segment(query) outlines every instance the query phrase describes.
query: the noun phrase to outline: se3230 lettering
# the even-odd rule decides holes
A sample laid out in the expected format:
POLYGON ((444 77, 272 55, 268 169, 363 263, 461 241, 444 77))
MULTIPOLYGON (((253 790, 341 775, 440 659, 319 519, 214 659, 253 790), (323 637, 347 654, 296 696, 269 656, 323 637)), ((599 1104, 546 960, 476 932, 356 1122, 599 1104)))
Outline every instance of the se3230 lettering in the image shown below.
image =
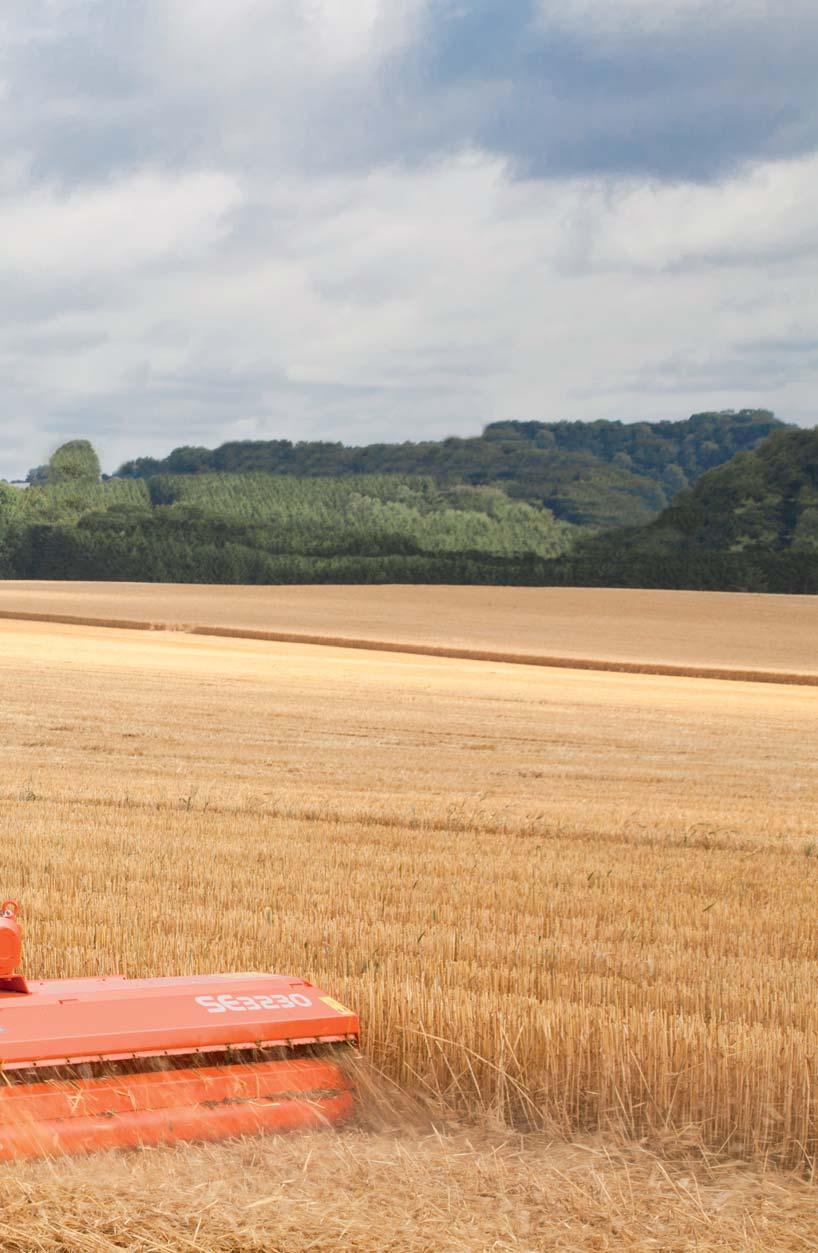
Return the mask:
POLYGON ((300 993, 284 994, 233 995, 227 993, 216 995, 202 995, 195 998, 196 1003, 212 1014, 230 1012, 237 1013, 295 1009, 311 1007, 313 1003, 310 998, 300 993))

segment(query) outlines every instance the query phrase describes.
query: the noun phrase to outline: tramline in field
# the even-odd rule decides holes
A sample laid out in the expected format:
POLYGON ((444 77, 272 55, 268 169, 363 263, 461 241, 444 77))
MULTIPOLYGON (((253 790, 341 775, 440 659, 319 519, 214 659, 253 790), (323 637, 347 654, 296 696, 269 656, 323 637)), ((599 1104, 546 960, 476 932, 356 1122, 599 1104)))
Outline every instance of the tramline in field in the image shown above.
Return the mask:
POLYGON ((16 902, 6 901, 0 908, 0 1064, 5 1085, 0 1090, 0 1160, 192 1140, 216 1140, 238 1135, 335 1124, 351 1116, 355 1105, 351 1085, 340 1062, 347 1051, 358 1047, 359 1018, 315 986, 301 979, 256 973, 129 980, 121 977, 31 981, 16 973, 23 943, 16 902))

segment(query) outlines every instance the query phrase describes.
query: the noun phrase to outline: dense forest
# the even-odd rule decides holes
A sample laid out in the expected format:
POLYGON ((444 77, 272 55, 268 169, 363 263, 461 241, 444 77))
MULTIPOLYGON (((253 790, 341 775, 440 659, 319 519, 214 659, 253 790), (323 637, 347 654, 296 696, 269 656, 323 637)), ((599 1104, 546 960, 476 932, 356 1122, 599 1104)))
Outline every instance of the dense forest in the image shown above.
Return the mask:
POLYGON ((498 488, 440 484, 430 477, 393 474, 314 478, 252 473, 211 473, 100 480, 97 456, 87 441, 73 441, 58 451, 26 491, 0 486, 0 572, 4 577, 235 583, 315 582, 498 582, 537 581, 544 561, 568 553, 579 530, 542 507, 511 498, 498 488))
POLYGON ((89 442, 72 440, 30 475, 27 490, 0 483, 0 577, 232 583, 391 582, 614 585, 818 592, 818 432, 788 428, 763 411, 694 416, 686 422, 628 426, 617 423, 511 423, 489 427, 479 439, 352 449, 334 445, 267 443, 228 444, 215 451, 180 449, 161 462, 141 458, 107 479, 89 442), (641 482, 640 490, 629 496, 622 485, 628 476, 641 482), (610 512, 632 524, 611 528, 610 512), (670 493, 674 500, 659 513, 658 502, 670 493), (670 487, 680 477, 693 486, 670 487))
POLYGON ((693 489, 680 492, 671 506, 649 525, 581 537, 570 555, 559 564, 559 580, 587 585, 669 587, 780 592, 818 593, 818 429, 781 431, 773 434, 753 452, 737 454, 729 463, 704 475, 693 489))
POLYGON ((702 473, 753 447, 781 425, 768 410, 696 414, 684 421, 624 424, 620 422, 505 422, 488 425, 479 437, 354 447, 325 442, 251 441, 226 443, 215 450, 197 447, 179 447, 161 461, 147 456, 124 464, 117 472, 121 477, 150 479, 158 475, 196 475, 218 473, 247 473, 338 478, 363 474, 429 476, 442 485, 497 486, 508 496, 550 509, 561 520, 583 526, 607 527, 633 525, 649 521, 668 505, 678 491, 695 483, 702 473))

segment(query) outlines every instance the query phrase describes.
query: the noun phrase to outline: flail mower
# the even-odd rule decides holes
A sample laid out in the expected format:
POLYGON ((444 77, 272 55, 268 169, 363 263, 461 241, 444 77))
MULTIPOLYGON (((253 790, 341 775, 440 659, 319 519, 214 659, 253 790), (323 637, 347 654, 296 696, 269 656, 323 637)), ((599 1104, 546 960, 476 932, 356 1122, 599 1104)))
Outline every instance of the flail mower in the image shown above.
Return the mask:
POLYGON ((355 1100, 343 1057, 358 1046, 358 1016, 303 979, 257 973, 132 980, 117 976, 28 982, 17 970, 23 945, 17 903, 8 900, 0 906, 0 1161, 192 1140, 211 1141, 229 1137, 335 1124, 352 1116, 355 1100))

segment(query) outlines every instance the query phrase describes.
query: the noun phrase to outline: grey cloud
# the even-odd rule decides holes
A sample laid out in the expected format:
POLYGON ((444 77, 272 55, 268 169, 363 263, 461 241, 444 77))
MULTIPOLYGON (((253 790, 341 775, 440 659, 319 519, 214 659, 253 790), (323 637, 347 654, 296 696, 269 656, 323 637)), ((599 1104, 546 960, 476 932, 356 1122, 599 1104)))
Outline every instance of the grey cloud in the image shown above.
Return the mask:
MULTIPOLYGON (((592 14, 626 12, 635 0, 569 0, 547 7, 530 0, 420 0, 403 42, 374 36, 357 50, 318 49, 308 16, 321 8, 312 0, 3 0, 0 11, 0 219, 9 224, 0 242, 1 475, 23 472, 62 438, 85 433, 98 441, 107 470, 129 456, 243 437, 384 439, 465 434, 501 417, 676 417, 714 403, 769 404, 791 420, 814 421, 818 365, 808 332, 818 286, 812 165, 794 174, 782 160, 818 151, 818 9, 804 0, 708 0, 680 6, 674 20, 601 27, 592 14), (745 165, 777 161, 770 186, 743 175, 745 165)), ((409 0, 382 0, 382 12, 412 9, 409 0)))
POLYGON ((581 173, 635 173, 670 179, 713 177, 745 160, 810 152, 818 140, 818 94, 815 89, 818 12, 802 0, 783 0, 760 17, 746 4, 706 3, 674 22, 669 4, 667 24, 647 30, 624 24, 615 36, 600 40, 591 15, 587 23, 537 22, 534 0, 507 5, 491 0, 476 0, 443 19, 438 4, 431 8, 417 58, 427 71, 438 128, 462 125, 471 142, 510 157, 524 176, 539 177, 581 173))
POLYGON ((110 342, 110 335, 103 331, 84 331, 69 327, 61 328, 45 326, 29 330, 23 329, 16 332, 7 332, 4 337, 7 346, 11 346, 17 352, 28 354, 47 354, 51 352, 80 352, 100 347, 110 342))
POLYGON ((656 395, 726 394, 736 398, 749 391, 755 396, 754 406, 776 408, 775 404, 762 404, 763 397, 778 394, 792 377, 793 365, 791 354, 786 350, 748 351, 746 345, 737 344, 701 357, 679 354, 646 364, 644 368, 629 373, 617 389, 621 392, 632 392, 646 388, 656 395))
POLYGON ((543 18, 534 0, 429 1, 407 46, 329 66, 304 51, 306 5, 260 5, 237 14, 221 41, 188 44, 167 34, 171 0, 83 0, 54 8, 42 0, 6 0, 6 30, 29 28, 6 59, 5 72, 15 107, 0 124, 4 145, 34 152, 37 175, 71 183, 150 163, 159 166, 215 164, 241 169, 362 170, 385 163, 418 163, 473 146, 505 157, 520 177, 552 178, 569 174, 646 174, 663 179, 711 179, 745 161, 811 152, 818 142, 818 10, 806 0, 780 0, 760 13, 748 0, 730 6, 710 0, 672 19, 646 29, 634 21, 602 39, 590 11, 587 21, 543 18), (43 16, 31 31, 31 11, 43 16))
POLYGON ((754 339, 737 344, 736 351, 742 354, 753 356, 760 356, 780 355, 784 361, 793 357, 818 357, 818 338, 813 337, 797 338, 790 340, 778 336, 773 337, 754 339))
MULTIPOLYGON (((161 456, 183 443, 212 446, 234 439, 344 439, 350 442, 367 442, 390 438, 390 426, 396 431, 395 438, 436 438, 439 432, 436 418, 417 412, 428 389, 424 384, 395 391, 385 387, 303 383, 260 372, 251 377, 237 378, 214 371, 194 378, 152 380, 151 386, 119 389, 58 407, 40 427, 41 461, 63 440, 91 433, 108 472, 131 456, 146 454, 161 456), (195 425, 190 424, 190 414, 195 412, 195 425)), ((475 433, 474 407, 466 413, 456 399, 446 433, 475 433)), ((1 460, 10 457, 15 464, 24 441, 5 442, 0 435, 0 472, 13 476, 13 465, 4 471, 1 460)))

